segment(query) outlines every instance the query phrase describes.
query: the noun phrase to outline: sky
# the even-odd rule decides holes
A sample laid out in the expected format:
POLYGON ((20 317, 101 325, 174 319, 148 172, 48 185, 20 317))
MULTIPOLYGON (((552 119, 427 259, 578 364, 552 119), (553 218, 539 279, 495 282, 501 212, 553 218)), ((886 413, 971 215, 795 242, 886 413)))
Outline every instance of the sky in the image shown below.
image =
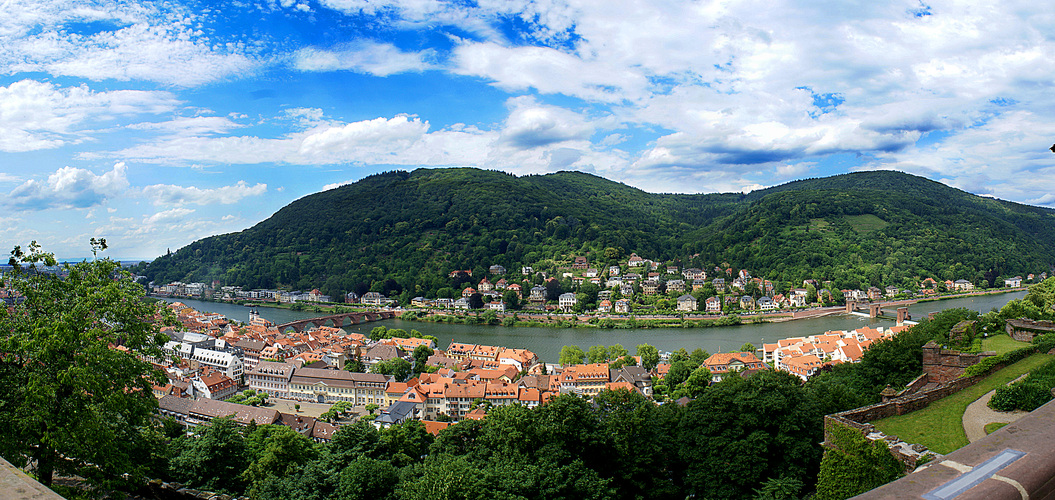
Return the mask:
POLYGON ((2 251, 34 241, 63 259, 90 255, 89 238, 106 238, 113 259, 150 259, 208 236, 250 228, 295 199, 385 171, 466 165, 524 175, 570 170, 588 172, 651 192, 745 192, 794 180, 885 168, 922 176, 980 195, 1055 209, 1055 72, 1055 11, 1031 1, 833 1, 415 0, 137 1, 35 0, 0 2, 0 243, 2 251))

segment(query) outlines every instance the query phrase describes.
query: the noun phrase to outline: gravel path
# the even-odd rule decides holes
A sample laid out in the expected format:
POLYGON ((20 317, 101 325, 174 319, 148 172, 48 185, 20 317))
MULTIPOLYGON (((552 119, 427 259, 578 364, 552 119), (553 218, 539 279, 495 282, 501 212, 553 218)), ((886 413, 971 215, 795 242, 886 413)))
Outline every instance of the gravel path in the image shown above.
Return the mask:
POLYGON ((988 403, 996 391, 994 390, 989 392, 970 404, 966 409, 961 420, 969 442, 974 442, 986 436, 984 429, 985 424, 996 422, 1011 423, 1030 412, 1019 410, 1009 412, 1003 412, 994 410, 988 407, 988 403))

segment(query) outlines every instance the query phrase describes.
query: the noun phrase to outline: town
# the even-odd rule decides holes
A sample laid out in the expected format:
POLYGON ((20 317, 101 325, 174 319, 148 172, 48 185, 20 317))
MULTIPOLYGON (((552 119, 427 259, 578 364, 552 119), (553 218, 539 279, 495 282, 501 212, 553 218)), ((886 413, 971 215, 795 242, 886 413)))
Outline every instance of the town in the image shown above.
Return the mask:
MULTIPOLYGON (((400 307, 426 311, 433 319, 460 315, 467 311, 494 311, 498 318, 545 320, 550 314, 583 316, 584 320, 605 318, 652 317, 711 319, 727 316, 750 315, 771 319, 789 319, 833 312, 814 310, 823 306, 833 307, 851 303, 922 299, 975 292, 980 289, 993 288, 1000 282, 978 281, 926 278, 919 283, 840 289, 828 280, 807 279, 799 283, 779 282, 754 276, 746 269, 736 270, 725 263, 708 271, 645 259, 634 253, 624 262, 605 266, 592 265, 584 256, 571 256, 564 264, 541 271, 526 265, 515 275, 499 264, 484 269, 451 271, 447 277, 450 286, 439 289, 438 297, 411 296, 404 292, 398 297, 388 297, 380 291, 350 292, 335 298, 314 289, 308 292, 273 290, 248 290, 219 283, 149 283, 148 290, 153 296, 286 305, 296 310, 330 304, 370 307, 400 307)), ((1002 289, 1014 289, 1046 279, 1047 271, 1038 275, 1016 276, 1002 279, 1002 289)))
POLYGON ((168 306, 180 323, 162 330, 171 340, 164 345, 165 359, 148 359, 167 374, 168 383, 154 386, 161 413, 190 428, 226 415, 243 424, 285 424, 320 442, 328 441, 341 424, 366 419, 381 429, 409 420, 421 420, 432 434, 460 420, 483 418, 491 408, 515 404, 536 408, 558 394, 574 394, 589 398, 606 389, 625 389, 660 402, 687 403, 688 395, 673 400, 673 385, 685 384, 688 375, 673 375, 672 366, 683 363, 682 371, 709 373, 707 384, 732 376, 748 375, 758 370, 783 370, 805 380, 827 365, 857 362, 871 343, 894 335, 908 327, 862 328, 852 331, 834 331, 802 338, 788 338, 759 348, 702 356, 697 353, 661 353, 644 343, 633 357, 620 346, 596 346, 587 352, 575 347, 569 364, 544 363, 534 352, 523 349, 452 342, 442 350, 433 336, 376 327, 369 336, 326 326, 283 332, 251 309, 248 323, 233 322, 221 315, 199 312, 177 301, 168 306), (318 408, 312 416, 300 406, 318 408))

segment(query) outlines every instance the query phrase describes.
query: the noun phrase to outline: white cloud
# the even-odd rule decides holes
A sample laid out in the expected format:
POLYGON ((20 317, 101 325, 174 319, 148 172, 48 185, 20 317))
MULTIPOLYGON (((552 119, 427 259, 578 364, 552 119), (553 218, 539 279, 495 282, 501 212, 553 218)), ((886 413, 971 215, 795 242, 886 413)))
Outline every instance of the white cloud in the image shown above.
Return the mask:
POLYGON ((560 107, 540 105, 535 99, 528 97, 510 99, 511 112, 506 121, 502 132, 503 140, 518 148, 532 148, 572 140, 586 140, 592 135, 594 128, 585 117, 560 107))
POLYGON ((293 57, 293 67, 301 71, 324 71, 347 70, 381 77, 399 73, 424 71, 436 67, 430 62, 435 56, 435 51, 429 50, 414 52, 402 51, 393 44, 361 41, 333 50, 306 48, 298 50, 293 57))
POLYGON ((164 211, 158 212, 143 219, 143 224, 147 226, 152 226, 161 223, 170 223, 182 221, 187 215, 194 213, 194 209, 180 208, 174 208, 164 211))
POLYGON ((249 48, 241 42, 218 43, 209 38, 201 28, 202 20, 198 14, 177 4, 143 4, 102 0, 91 6, 68 0, 41 0, 32 2, 7 2, 0 5, 0 34, 5 40, 0 57, 0 67, 9 73, 43 71, 55 75, 79 77, 95 80, 144 80, 179 86, 193 86, 251 72, 260 63, 248 54, 249 48), (80 30, 78 26, 91 23, 91 29, 80 30))
POLYGON ((321 127, 308 133, 300 142, 299 153, 306 157, 326 156, 336 153, 343 153, 363 149, 376 150, 382 148, 405 148, 425 135, 429 127, 428 122, 402 115, 387 119, 382 117, 371 120, 350 123, 340 126, 321 127))
POLYGON ((148 186, 143 189, 144 194, 153 201, 154 205, 192 203, 197 205, 234 204, 247 197, 263 195, 267 190, 267 184, 260 183, 250 186, 244 181, 240 181, 234 185, 210 189, 159 184, 148 186))
POLYGON ((46 181, 30 180, 12 190, 5 201, 6 205, 25 210, 42 210, 52 208, 87 208, 102 204, 108 199, 119 195, 130 185, 126 177, 127 166, 122 161, 115 164, 112 170, 101 175, 96 175, 88 170, 65 166, 49 176, 46 181))
POLYGON ((20 152, 56 148, 70 142, 78 142, 90 133, 82 128, 99 121, 128 115, 164 113, 173 110, 178 103, 169 93, 125 90, 101 92, 92 92, 87 86, 59 87, 54 84, 32 80, 22 80, 0 88, 0 152, 20 152))
POLYGON ((239 124, 225 117, 207 116, 197 116, 193 117, 178 117, 167 121, 157 122, 144 122, 127 125, 128 129, 154 131, 175 136, 197 136, 224 133, 232 129, 239 128, 239 124))

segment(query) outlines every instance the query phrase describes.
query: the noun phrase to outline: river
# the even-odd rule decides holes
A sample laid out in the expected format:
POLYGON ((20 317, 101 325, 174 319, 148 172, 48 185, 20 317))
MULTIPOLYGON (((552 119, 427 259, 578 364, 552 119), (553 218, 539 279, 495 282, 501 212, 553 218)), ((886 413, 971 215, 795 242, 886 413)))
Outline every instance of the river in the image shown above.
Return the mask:
MULTIPOLYGON (((711 353, 734 351, 748 341, 757 347, 766 342, 774 342, 778 339, 818 334, 831 330, 851 330, 863 327, 894 326, 893 320, 873 319, 852 315, 836 315, 818 318, 772 323, 753 324, 725 327, 688 329, 674 328, 642 329, 614 329, 486 326, 431 323, 394 319, 345 327, 348 332, 368 333, 374 327, 383 325, 389 328, 415 329, 438 338, 443 348, 452 340, 463 343, 495 345, 528 349, 538 354, 541 360, 554 363, 558 361, 560 349, 565 345, 577 345, 586 350, 591 346, 621 344, 633 353, 637 344, 648 343, 665 352, 684 348, 690 351, 700 347, 711 353)), ((1026 291, 949 299, 914 304, 908 307, 913 319, 921 319, 931 312, 952 308, 964 307, 982 312, 1001 307, 1010 300, 1023 297, 1026 291)), ((233 304, 183 299, 178 300, 198 310, 223 314, 231 319, 246 322, 250 308, 233 304)), ((321 316, 317 313, 264 307, 258 309, 262 317, 279 324, 300 319, 321 316)))

